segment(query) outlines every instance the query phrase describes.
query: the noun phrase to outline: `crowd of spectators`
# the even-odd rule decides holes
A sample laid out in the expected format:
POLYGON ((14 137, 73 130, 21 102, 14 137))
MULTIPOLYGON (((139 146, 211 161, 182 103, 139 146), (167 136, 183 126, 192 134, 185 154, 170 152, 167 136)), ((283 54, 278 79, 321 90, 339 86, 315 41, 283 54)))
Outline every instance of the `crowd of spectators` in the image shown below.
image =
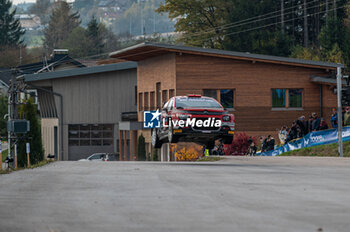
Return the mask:
MULTIPOLYGON (((297 120, 293 121, 291 127, 289 128, 286 126, 282 126, 281 130, 279 132, 279 138, 282 145, 289 142, 290 141, 295 139, 304 137, 307 134, 314 131, 324 130, 328 129, 328 125, 326 121, 322 118, 318 117, 318 116, 314 111, 308 118, 307 120, 305 116, 300 116, 297 120)), ((349 116, 349 120, 350 122, 350 118, 349 116)))
MULTIPOLYGON (((350 126, 350 107, 345 107, 342 111, 342 118, 343 126, 350 126)), ((338 117, 337 110, 338 109, 334 108, 332 113, 331 120, 332 128, 337 128, 338 126, 338 117)))

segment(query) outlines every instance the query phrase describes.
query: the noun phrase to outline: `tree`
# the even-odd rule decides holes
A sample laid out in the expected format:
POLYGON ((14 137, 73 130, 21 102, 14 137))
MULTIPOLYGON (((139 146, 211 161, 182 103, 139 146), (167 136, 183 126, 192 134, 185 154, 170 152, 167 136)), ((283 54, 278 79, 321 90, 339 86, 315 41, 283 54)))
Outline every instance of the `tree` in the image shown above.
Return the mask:
POLYGON ((90 50, 94 48, 92 42, 89 37, 88 37, 85 29, 79 26, 74 29, 62 43, 63 47, 68 49, 69 51, 70 56, 74 58, 81 57, 85 57, 90 55, 91 54, 90 50))
POLYGON ((54 48, 61 48, 63 42, 69 35, 80 23, 79 17, 80 17, 78 12, 72 12, 71 6, 67 2, 63 1, 58 1, 60 2, 56 2, 54 8, 50 17, 50 21, 48 27, 44 30, 44 34, 45 38, 44 41, 44 45, 47 50, 47 52, 51 52, 54 48))
POLYGON ((11 11, 12 4, 11 1, 7 0, 0 0, 0 52, 9 47, 16 47, 22 44, 23 41, 21 39, 25 32, 22 29, 19 20, 14 18, 14 17, 16 13, 16 9, 15 9, 11 11))
POLYGON ((137 158, 138 161, 145 161, 146 159, 146 154, 145 143, 145 139, 143 135, 141 134, 138 139, 138 143, 137 158))
POLYGON ((8 100, 6 96, 0 95, 0 136, 2 137, 6 137, 7 135, 7 119, 4 118, 4 117, 8 112, 8 100))
POLYGON ((31 14, 35 14, 40 17, 41 23, 42 25, 46 25, 48 23, 49 19, 48 15, 49 16, 50 15, 49 10, 50 12, 50 6, 51 4, 50 0, 36 0, 36 3, 28 9, 31 14))
POLYGON ((103 24, 99 24, 94 16, 93 16, 91 20, 88 24, 88 26, 86 32, 88 37, 91 41, 92 42, 92 46, 90 49, 90 55, 99 54, 101 53, 103 48, 104 48, 104 41, 102 31, 106 29, 103 24))
POLYGON ((26 143, 29 142, 30 144, 30 164, 34 164, 38 163, 43 160, 44 156, 44 152, 42 144, 41 129, 37 113, 36 106, 31 99, 26 101, 26 104, 22 105, 20 109, 21 118, 29 120, 30 124, 30 131, 26 135, 27 140, 22 139, 18 144, 18 165, 22 167, 27 164, 26 151, 26 143))

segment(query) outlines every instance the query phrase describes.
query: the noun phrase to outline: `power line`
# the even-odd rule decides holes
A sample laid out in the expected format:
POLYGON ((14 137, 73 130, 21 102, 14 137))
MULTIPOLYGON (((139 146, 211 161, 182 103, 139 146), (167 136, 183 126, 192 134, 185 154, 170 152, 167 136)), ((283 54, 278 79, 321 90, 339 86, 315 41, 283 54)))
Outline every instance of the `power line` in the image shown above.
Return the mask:
MULTIPOLYGON (((218 26, 206 31, 204 31, 204 33, 216 32, 215 31, 216 29, 220 29, 221 27, 221 30, 225 29, 230 28, 231 25, 236 27, 236 25, 236 24, 239 24, 241 25, 237 25, 238 26, 239 26, 255 22, 257 22, 268 19, 278 17, 280 16, 276 13, 279 13, 282 11, 280 10, 276 10, 278 11, 275 11, 261 15, 256 16, 246 19, 241 20, 236 22, 222 25, 218 26), (241 23, 243 22, 252 20, 257 18, 260 20, 257 20, 250 22, 244 24, 240 24, 241 23), (261 18, 275 13, 277 14, 276 15, 269 17, 265 18, 261 18)), ((297 4, 297 5, 290 7, 284 9, 284 11, 287 11, 294 8, 300 7, 301 6, 297 4)), ((197 32, 195 33, 190 33, 195 35, 198 34, 202 34, 203 32, 197 32)), ((311 2, 306 3, 309 4, 319 1, 320 0, 315 0, 311 2)), ((284 13, 284 15, 294 13, 293 11, 292 11, 288 13, 284 13)), ((312 9, 310 8, 312 7, 308 8, 306 9, 312 9)), ((337 0, 337 2, 339 1, 341 0, 337 0)))
MULTIPOLYGON (((262 18, 257 19, 259 20, 255 20, 243 23, 237 24, 238 22, 232 23, 236 25, 234 25, 222 28, 222 29, 219 30, 223 30, 237 27, 249 24, 260 22, 265 20, 274 18, 279 17, 279 15, 275 15, 273 16, 262 18)), ((184 34, 189 38, 196 37, 201 35, 211 33, 211 32, 215 32, 215 29, 211 29, 203 32, 192 33, 184 34)), ((325 5, 325 3, 319 5, 308 7, 305 9, 307 10, 319 7, 325 5)), ((299 18, 304 17, 304 15, 303 15, 290 20, 284 20, 284 22, 292 21, 299 18)), ((295 12, 292 11, 288 13, 283 14, 286 16, 295 12)), ((315 13, 317 14, 324 13, 328 11, 324 11, 322 12, 315 13)), ((316 14, 308 14, 307 17, 314 15, 316 14)), ((256 16, 252 18, 262 17, 260 16, 256 16)), ((274 25, 281 23, 282 22, 278 22, 274 25)), ((336 2, 342 1, 340 0, 336 0, 336 2)), ((218 26, 217 29, 223 26, 218 26)), ((265 15, 268 15, 273 13, 269 13, 265 15)), ((247 21, 248 19, 244 20, 241 21, 247 21)), ((282 12, 280 11, 274 11, 277 12, 282 12)), ((222 36, 224 35, 219 35, 222 36)))

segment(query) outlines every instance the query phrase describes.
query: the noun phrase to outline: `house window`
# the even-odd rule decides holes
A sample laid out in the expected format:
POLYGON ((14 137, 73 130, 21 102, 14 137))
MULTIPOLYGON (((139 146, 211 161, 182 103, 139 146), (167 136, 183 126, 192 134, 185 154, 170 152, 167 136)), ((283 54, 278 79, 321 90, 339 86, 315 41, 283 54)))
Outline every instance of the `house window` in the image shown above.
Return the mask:
POLYGON ((168 98, 168 90, 163 90, 162 93, 162 105, 167 102, 168 98))
POLYGON ((289 94, 289 107, 297 108, 301 108, 302 106, 302 89, 290 89, 288 90, 289 94))
POLYGON ((225 108, 234 108, 234 90, 232 89, 224 89, 220 90, 220 101, 221 105, 225 108))
POLYGON ((215 89, 207 89, 203 90, 203 96, 211 97, 215 99, 217 99, 217 90, 215 89))
POLYGON ((285 101, 285 89, 272 89, 272 107, 284 107, 286 106, 285 101))
POLYGON ((134 94, 135 97, 135 103, 133 104, 137 105, 137 86, 135 86, 134 91, 135 96, 134 94))
POLYGON ((155 110, 155 105, 154 107, 155 101, 155 92, 153 91, 151 92, 150 93, 150 110, 155 110))
POLYGON ((303 89, 272 89, 272 107, 275 108, 302 108, 302 103, 303 89))
POLYGON ((149 98, 148 97, 149 93, 147 92, 145 92, 144 95, 144 110, 147 110, 145 111, 149 110, 149 98))
POLYGON ((213 89, 204 89, 203 92, 203 96, 205 96, 213 98, 219 101, 223 107, 229 109, 233 109, 234 107, 234 89, 219 89, 221 90, 213 89))
POLYGON ((174 89, 170 89, 169 92, 169 99, 175 96, 175 90, 174 89))
POLYGON ((156 84, 156 99, 157 103, 156 101, 156 106, 158 109, 161 108, 161 84, 162 83, 158 82, 156 84))
POLYGON ((141 93, 139 93, 139 111, 142 111, 143 109, 143 94, 141 93))

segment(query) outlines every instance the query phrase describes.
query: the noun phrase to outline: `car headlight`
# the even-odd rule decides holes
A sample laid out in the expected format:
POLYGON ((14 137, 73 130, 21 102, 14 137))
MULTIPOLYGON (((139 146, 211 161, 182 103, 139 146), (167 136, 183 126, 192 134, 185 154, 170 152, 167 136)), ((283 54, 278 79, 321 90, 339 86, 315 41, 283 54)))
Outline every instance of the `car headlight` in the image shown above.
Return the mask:
POLYGON ((232 120, 230 119, 232 118, 228 115, 226 115, 222 117, 222 120, 227 122, 228 121, 232 120))

